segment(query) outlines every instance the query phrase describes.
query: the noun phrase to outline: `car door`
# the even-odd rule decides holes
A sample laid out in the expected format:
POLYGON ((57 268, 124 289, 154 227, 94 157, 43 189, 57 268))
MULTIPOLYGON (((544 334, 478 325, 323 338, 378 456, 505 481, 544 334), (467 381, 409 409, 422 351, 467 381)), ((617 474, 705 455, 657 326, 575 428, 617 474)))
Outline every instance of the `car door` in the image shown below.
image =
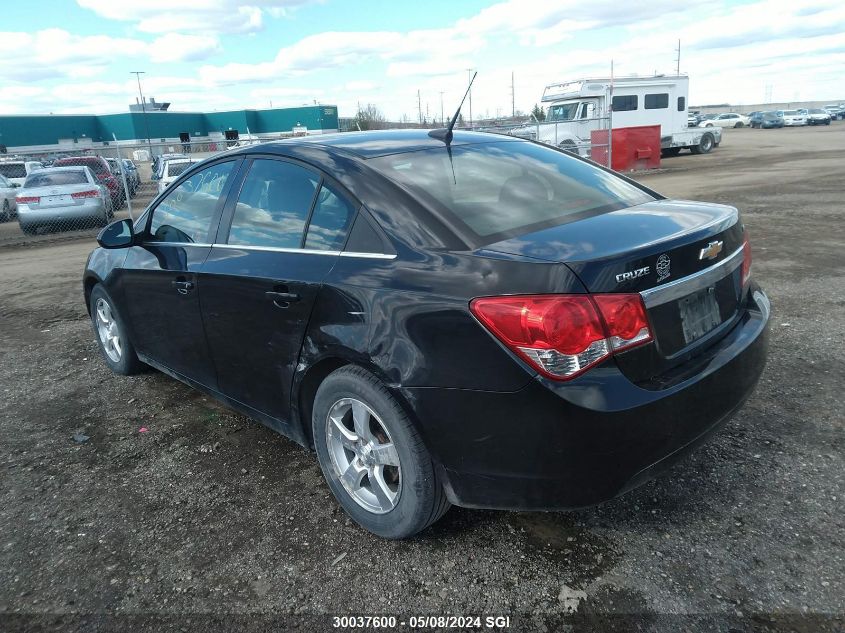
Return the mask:
POLYGON ((205 338, 198 297, 198 274, 210 251, 212 238, 216 232, 225 199, 240 161, 230 159, 216 162, 174 185, 151 211, 143 233, 142 244, 129 248, 122 272, 123 299, 131 330, 132 340, 140 354, 181 375, 211 388, 216 387, 216 373, 205 338))
POLYGON ((218 373, 219 388, 222 393, 285 424, 289 419, 290 389, 302 342, 313 304, 323 280, 337 260, 357 206, 336 184, 330 184, 315 171, 298 163, 272 158, 257 158, 245 167, 247 171, 237 194, 228 204, 218 237, 203 268, 200 295, 208 342, 218 373))

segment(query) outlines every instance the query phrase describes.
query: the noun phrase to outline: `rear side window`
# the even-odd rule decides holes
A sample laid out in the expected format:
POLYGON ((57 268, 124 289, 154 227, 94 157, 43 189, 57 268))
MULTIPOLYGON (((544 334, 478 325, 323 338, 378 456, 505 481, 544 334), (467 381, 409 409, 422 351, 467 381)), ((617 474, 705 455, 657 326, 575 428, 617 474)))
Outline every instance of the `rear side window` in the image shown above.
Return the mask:
POLYGON ((187 162, 185 163, 167 163, 167 177, 175 177, 181 175, 185 170, 193 164, 187 162))
POLYGON ((315 174, 295 164, 274 160, 259 159, 254 161, 242 185, 229 233, 228 243, 235 245, 287 248, 301 248, 307 220, 312 207, 319 180, 315 174))
POLYGON ((85 184, 89 182, 85 172, 81 170, 55 171, 39 171, 32 174, 27 178, 24 184, 24 188, 29 188, 78 184, 85 184))
POLYGON ((425 205, 453 226, 466 228, 461 238, 480 245, 581 218, 652 201, 654 197, 623 179, 555 149, 538 144, 516 141, 505 141, 453 147, 450 156, 445 147, 371 159, 367 162, 387 177, 409 190, 425 205))
POLYGON ((25 166, 23 163, 0 163, 0 174, 8 178, 24 178, 27 176, 25 166))
POLYGON ((624 95, 622 96, 614 96, 612 100, 612 109, 614 112, 629 111, 633 111, 638 109, 638 95, 624 95))
POLYGON ((686 107, 685 98, 685 97, 681 96, 683 97, 678 97, 677 102, 677 110, 680 111, 684 111, 686 107))
POLYGON ((233 169, 234 161, 215 164, 199 171, 176 187, 170 190, 153 211, 150 232, 152 241, 169 242, 207 243, 212 220, 217 206, 233 169))
POLYGON ((355 210, 351 204, 331 187, 324 184, 320 190, 308 228, 305 244, 305 248, 310 249, 336 251, 342 248, 351 222, 353 218, 355 210))
POLYGON ((656 93, 654 94, 646 94, 644 98, 644 109, 668 109, 669 97, 668 93, 656 93))

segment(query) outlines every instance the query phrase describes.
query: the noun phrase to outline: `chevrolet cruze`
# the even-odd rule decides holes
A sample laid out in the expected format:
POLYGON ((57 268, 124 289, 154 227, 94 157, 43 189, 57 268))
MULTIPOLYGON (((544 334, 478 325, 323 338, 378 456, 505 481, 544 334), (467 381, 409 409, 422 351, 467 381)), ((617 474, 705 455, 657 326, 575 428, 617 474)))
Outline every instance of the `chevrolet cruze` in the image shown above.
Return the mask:
POLYGON ((741 218, 734 207, 668 199, 642 185, 558 149, 512 137, 464 132, 447 135, 410 130, 293 139, 241 148, 194 165, 161 194, 133 224, 127 219, 104 228, 84 272, 84 294, 105 362, 118 374, 132 374, 149 365, 213 396, 314 451, 331 491, 349 515, 366 529, 390 539, 411 536, 433 523, 453 504, 473 508, 568 509, 606 501, 650 479, 728 420, 751 393, 765 364, 769 300, 751 276, 751 250, 741 218))

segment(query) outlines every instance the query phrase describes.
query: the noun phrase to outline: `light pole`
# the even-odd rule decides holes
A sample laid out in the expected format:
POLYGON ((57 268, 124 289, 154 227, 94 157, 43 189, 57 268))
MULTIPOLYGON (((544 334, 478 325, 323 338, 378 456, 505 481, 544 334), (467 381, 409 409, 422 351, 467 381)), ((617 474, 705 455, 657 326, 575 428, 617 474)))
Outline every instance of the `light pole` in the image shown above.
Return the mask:
POLYGON ((145 71, 130 71, 130 74, 135 74, 137 79, 139 93, 141 101, 142 110, 150 157, 150 161, 152 162, 153 154, 147 116, 144 98, 141 87, 140 75, 145 73, 145 71))
POLYGON ((440 96, 441 116, 441 125, 445 125, 444 112, 443 99, 444 91, 439 92, 440 96))
POLYGON ((472 73, 475 69, 473 68, 467 68, 468 75, 469 93, 469 126, 471 130, 473 126, 472 107, 472 95, 471 91, 472 73))

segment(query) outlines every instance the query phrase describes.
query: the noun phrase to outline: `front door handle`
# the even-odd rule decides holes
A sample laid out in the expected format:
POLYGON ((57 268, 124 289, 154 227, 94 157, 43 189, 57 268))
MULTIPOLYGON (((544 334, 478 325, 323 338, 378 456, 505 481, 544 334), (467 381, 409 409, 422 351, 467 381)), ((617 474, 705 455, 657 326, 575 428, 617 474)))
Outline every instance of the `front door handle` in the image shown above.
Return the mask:
POLYGON ((300 297, 298 294, 289 292, 267 291, 265 293, 265 297, 272 301, 275 306, 281 308, 287 308, 292 303, 299 301, 300 297))
POLYGON ((185 295, 194 289, 194 283, 183 279, 178 279, 171 282, 172 285, 180 294, 185 295))

